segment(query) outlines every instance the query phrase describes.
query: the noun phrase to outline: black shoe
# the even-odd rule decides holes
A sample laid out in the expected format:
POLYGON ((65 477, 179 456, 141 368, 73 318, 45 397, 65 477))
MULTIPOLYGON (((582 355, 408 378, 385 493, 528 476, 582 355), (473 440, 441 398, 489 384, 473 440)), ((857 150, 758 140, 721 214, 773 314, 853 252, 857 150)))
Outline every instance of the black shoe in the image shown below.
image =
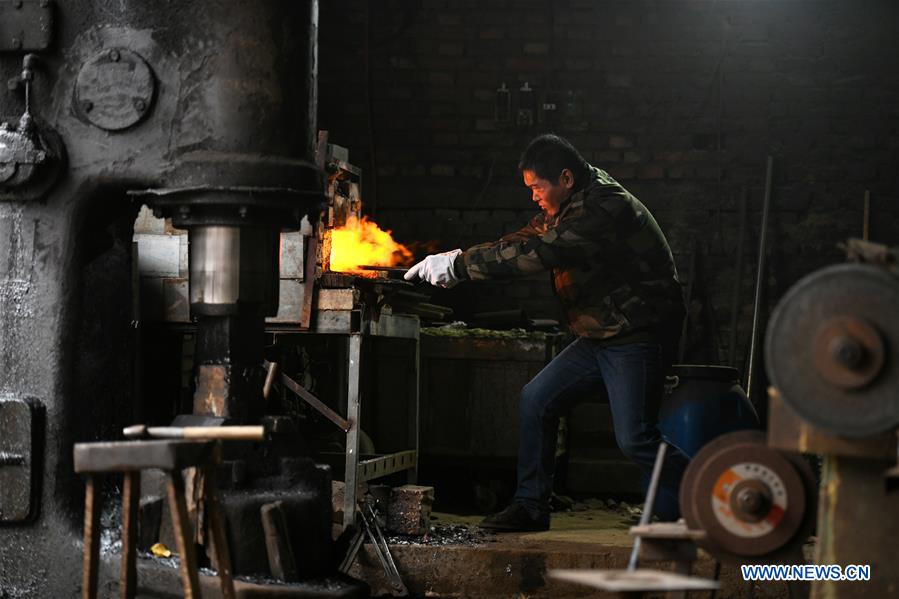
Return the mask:
POLYGON ((513 503, 500 512, 487 517, 479 524, 479 528, 500 532, 544 531, 549 529, 550 518, 548 514, 532 515, 522 503, 513 503))

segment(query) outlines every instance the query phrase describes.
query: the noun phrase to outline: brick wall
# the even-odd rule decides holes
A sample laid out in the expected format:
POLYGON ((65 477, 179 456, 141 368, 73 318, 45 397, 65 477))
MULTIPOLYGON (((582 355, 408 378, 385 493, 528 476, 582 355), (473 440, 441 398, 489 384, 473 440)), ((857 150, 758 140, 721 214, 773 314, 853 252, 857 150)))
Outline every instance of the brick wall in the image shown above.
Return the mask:
MULTIPOLYGON (((689 279, 692 249, 698 250, 697 319, 689 356, 695 360, 724 359, 727 347, 742 188, 748 188, 749 206, 741 296, 740 355, 747 345, 767 154, 774 156, 775 166, 766 296, 770 305, 801 275, 840 258, 834 246, 840 239, 861 234, 864 190, 872 191, 872 240, 899 244, 899 76, 899 5, 890 2, 802 1, 676 1, 400 0, 366 3, 358 0, 321 1, 320 66, 320 128, 330 129, 332 141, 349 147, 351 160, 367 171, 363 193, 367 209, 402 242, 434 240, 441 250, 493 239, 524 224, 534 211, 515 167, 520 151, 532 136, 549 130, 569 138, 592 163, 609 171, 651 209, 667 234, 684 279, 689 279), (530 127, 498 125, 494 120, 494 93, 503 82, 512 90, 513 118, 518 90, 526 80, 542 101, 548 93, 563 109, 530 127)), ((553 317, 557 311, 545 275, 522 281, 461 286, 437 300, 454 301, 463 312, 521 306, 534 316, 553 317)))

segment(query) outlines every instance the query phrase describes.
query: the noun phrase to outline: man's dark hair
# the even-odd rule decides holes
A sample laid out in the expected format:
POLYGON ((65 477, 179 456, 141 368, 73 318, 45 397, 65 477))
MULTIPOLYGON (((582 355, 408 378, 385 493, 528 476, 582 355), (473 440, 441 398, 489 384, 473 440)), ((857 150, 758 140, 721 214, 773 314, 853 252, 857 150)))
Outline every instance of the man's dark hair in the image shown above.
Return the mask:
POLYGON ((529 170, 534 171, 539 178, 557 183, 563 170, 567 168, 573 173, 575 181, 575 187, 581 187, 589 173, 590 166, 580 153, 565 139, 554 134, 543 134, 532 140, 521 156, 518 167, 520 171, 529 170))

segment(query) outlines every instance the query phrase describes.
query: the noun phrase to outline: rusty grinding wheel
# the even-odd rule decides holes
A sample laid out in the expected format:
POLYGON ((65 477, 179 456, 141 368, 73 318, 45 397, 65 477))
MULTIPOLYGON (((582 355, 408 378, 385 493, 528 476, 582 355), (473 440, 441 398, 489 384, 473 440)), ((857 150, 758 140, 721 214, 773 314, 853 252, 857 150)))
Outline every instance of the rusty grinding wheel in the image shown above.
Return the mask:
POLYGON ((768 448, 765 444, 765 434, 759 431, 740 431, 721 436, 704 446, 691 461, 682 481, 680 499, 683 515, 689 528, 704 530, 708 536, 697 544, 720 560, 729 562, 776 561, 780 558, 794 556, 811 532, 816 510, 816 485, 813 473, 802 457, 768 448))
POLYGON ((899 385, 899 370, 894 361, 899 344, 899 319, 895 317, 899 299, 899 278, 882 268, 861 264, 840 264, 816 271, 796 283, 782 298, 771 317, 766 333, 765 360, 769 378, 787 404, 805 420, 831 433, 854 437, 870 436, 899 426, 899 402, 894 391, 899 385))

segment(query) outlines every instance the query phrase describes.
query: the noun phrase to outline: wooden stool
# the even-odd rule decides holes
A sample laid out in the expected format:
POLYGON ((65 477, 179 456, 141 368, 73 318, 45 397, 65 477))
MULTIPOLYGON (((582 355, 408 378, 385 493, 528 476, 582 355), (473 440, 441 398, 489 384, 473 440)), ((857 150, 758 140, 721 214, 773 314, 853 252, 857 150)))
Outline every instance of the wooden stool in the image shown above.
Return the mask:
POLYGON ((165 472, 167 480, 167 494, 180 560, 180 567, 184 596, 189 599, 201 597, 194 539, 189 524, 182 470, 191 467, 199 468, 205 477, 206 506, 222 593, 225 599, 233 599, 235 595, 232 577, 230 555, 224 528, 224 522, 217 497, 214 468, 220 458, 215 441, 152 440, 76 444, 74 450, 75 472, 86 475, 83 574, 82 598, 96 599, 98 590, 99 546, 100 536, 100 502, 97 496, 97 473, 124 472, 122 526, 122 553, 120 583, 120 598, 134 599, 137 588, 136 557, 138 511, 140 495, 140 470, 159 468, 165 472))

